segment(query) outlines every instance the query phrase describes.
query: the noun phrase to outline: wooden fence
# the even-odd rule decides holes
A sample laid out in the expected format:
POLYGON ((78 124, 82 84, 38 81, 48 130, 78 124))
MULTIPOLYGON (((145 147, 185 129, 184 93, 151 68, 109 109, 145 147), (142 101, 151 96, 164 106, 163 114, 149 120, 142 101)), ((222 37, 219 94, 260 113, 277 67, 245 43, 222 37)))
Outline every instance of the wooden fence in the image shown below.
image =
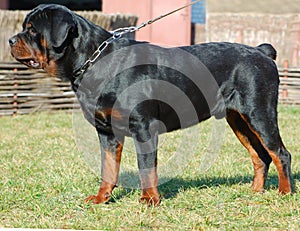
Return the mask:
POLYGON ((283 66, 283 67, 278 68, 279 72, 280 79, 279 98, 279 102, 283 104, 287 104, 300 105, 300 68, 298 67, 289 67, 289 64, 287 60, 285 60, 283 66))
POLYGON ((79 108, 69 82, 64 82, 56 78, 50 77, 45 73, 41 71, 32 70, 25 67, 24 65, 15 63, 0 63, 0 115, 7 115, 26 114, 33 113, 37 111, 70 110, 79 108))
MULTIPOLYGON (((69 82, 63 82, 57 78, 49 77, 45 72, 29 69, 22 64, 14 63, 0 63, 0 116, 8 115, 27 114, 33 113, 39 111, 72 110, 79 110, 79 105, 73 92, 71 89, 69 82)), ((280 78, 281 81, 279 93, 279 103, 288 104, 300 105, 300 68, 290 68, 286 65, 283 67, 279 68, 280 78)))

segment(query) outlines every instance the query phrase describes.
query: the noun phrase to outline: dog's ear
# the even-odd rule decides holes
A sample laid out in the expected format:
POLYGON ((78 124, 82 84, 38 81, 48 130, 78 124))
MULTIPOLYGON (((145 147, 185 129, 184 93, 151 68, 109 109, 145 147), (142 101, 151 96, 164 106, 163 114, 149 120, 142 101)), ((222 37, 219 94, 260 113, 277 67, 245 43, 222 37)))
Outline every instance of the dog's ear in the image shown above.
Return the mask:
POLYGON ((77 36, 77 25, 72 14, 73 13, 65 12, 67 11, 54 10, 56 11, 52 11, 51 16, 52 23, 51 24, 52 27, 50 33, 50 40, 53 47, 58 49, 62 47, 61 46, 66 47, 71 40, 77 36), (66 42, 65 46, 63 46, 64 44, 66 42))

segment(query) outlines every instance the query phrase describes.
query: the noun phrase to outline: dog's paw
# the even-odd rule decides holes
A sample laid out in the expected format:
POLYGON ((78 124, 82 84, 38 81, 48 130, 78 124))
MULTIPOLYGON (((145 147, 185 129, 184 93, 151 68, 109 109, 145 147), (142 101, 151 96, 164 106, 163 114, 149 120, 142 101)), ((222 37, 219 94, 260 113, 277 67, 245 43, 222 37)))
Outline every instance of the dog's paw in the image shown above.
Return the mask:
POLYGON ((148 206, 152 206, 154 207, 159 206, 161 201, 159 197, 160 196, 142 196, 139 200, 139 202, 143 204, 147 204, 148 206))
POLYGON ((106 203, 108 202, 110 198, 110 194, 108 193, 106 193, 102 195, 97 194, 99 195, 92 195, 88 197, 85 199, 85 203, 89 203, 96 204, 106 203))

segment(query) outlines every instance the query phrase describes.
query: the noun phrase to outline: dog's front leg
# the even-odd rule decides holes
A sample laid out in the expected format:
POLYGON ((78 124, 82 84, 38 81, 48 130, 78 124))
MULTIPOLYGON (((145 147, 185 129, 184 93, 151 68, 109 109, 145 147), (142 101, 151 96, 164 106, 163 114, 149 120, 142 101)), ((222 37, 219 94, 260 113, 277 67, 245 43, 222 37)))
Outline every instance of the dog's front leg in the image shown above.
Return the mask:
POLYGON ((140 181, 141 182, 142 194, 140 200, 141 203, 145 203, 149 205, 156 206, 160 205, 160 200, 157 186, 158 186, 157 162, 157 151, 158 135, 157 133, 150 137, 147 135, 139 135, 134 138, 136 148, 138 164, 140 181))
POLYGON ((108 202, 111 196, 111 194, 118 181, 119 170, 120 168, 121 155, 124 141, 124 137, 118 139, 113 135, 103 134, 98 132, 101 148, 101 166, 102 164, 101 170, 102 182, 97 195, 93 195, 86 198, 85 202, 91 202, 96 204, 108 202))

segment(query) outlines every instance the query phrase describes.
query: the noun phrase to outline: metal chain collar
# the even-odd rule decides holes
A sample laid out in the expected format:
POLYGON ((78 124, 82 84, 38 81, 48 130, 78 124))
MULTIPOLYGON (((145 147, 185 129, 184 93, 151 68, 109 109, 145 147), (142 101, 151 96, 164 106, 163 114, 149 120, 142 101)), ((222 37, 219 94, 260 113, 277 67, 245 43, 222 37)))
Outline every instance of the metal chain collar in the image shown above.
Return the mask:
POLYGON ((132 33, 147 25, 148 24, 144 23, 139 26, 134 26, 122 28, 117 29, 111 32, 112 36, 103 42, 91 56, 88 60, 86 60, 84 64, 78 70, 74 72, 73 77, 77 77, 84 73, 91 65, 95 63, 95 62, 106 48, 107 48, 108 45, 122 37, 123 35, 128 33, 132 33))

